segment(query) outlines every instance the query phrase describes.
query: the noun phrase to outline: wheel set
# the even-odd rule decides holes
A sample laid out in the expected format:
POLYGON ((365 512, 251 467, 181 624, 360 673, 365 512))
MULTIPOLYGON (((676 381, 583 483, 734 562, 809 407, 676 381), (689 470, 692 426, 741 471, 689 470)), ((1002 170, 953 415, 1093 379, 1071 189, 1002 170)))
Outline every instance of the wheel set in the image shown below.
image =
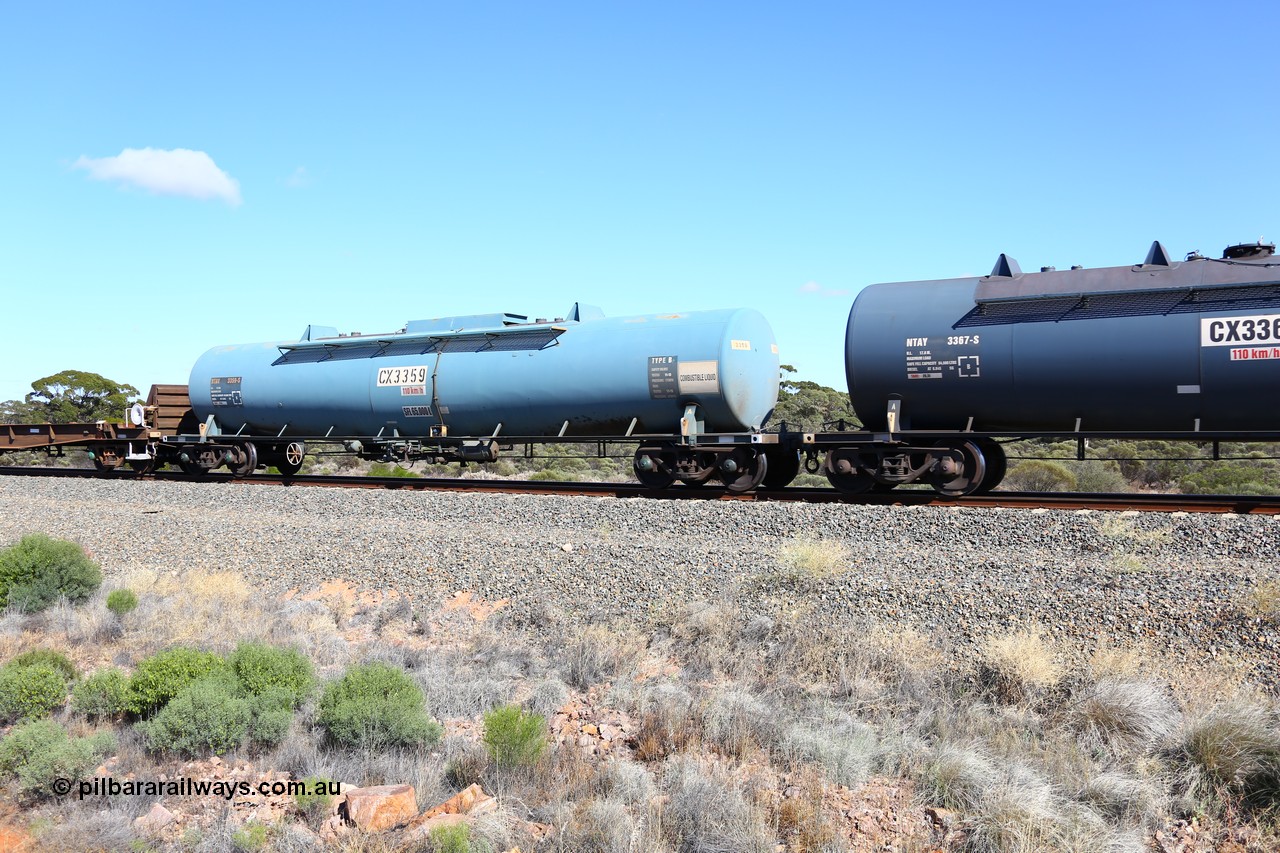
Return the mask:
POLYGON ((640 483, 648 488, 658 490, 669 488, 678 481, 689 487, 699 487, 716 478, 732 493, 744 493, 756 489, 765 481, 769 468, 769 454, 754 447, 738 446, 723 452, 687 448, 672 444, 641 445, 637 450, 633 462, 633 470, 640 483))
POLYGON ((926 483, 942 496, 959 497, 989 492, 999 484, 1007 471, 1007 458, 1000 444, 989 437, 963 441, 940 440, 927 447, 846 446, 830 449, 822 461, 820 469, 834 488, 848 494, 887 491, 905 483, 926 483))

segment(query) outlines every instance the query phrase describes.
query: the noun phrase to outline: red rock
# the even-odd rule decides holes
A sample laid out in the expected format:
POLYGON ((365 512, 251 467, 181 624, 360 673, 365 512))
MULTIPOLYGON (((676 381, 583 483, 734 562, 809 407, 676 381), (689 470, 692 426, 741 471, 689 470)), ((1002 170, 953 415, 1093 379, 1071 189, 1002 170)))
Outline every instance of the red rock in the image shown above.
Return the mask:
POLYGON ((134 825, 137 830, 146 834, 156 834, 175 821, 175 815, 159 803, 155 803, 147 814, 134 820, 134 825))
POLYGON ((361 829, 370 832, 376 832, 388 829, 413 819, 417 814, 416 794, 412 786, 402 784, 350 789, 345 793, 346 799, 345 807, 348 820, 361 829))
POLYGON ((411 822, 410 826, 415 828, 438 816, 452 814, 456 814, 473 816, 491 811, 497 808, 496 800, 485 793, 479 784, 472 784, 462 791, 445 801, 425 811, 411 822))

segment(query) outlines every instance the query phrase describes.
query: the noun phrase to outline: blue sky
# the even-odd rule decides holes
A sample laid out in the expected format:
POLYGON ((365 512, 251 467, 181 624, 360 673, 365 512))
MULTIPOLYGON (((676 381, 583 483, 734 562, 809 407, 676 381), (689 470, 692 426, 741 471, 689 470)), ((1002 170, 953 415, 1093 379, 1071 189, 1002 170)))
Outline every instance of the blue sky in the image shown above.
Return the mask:
POLYGON ((854 293, 868 283, 987 273, 1002 250, 1032 268, 1138 263, 1155 238, 1177 255, 1277 235, 1275 7, 1258 3, 1164 4, 555 3, 6 4, 0 16, 0 400, 21 397, 33 379, 67 368, 91 370, 145 390, 153 382, 184 382, 197 355, 216 344, 296 337, 309 322, 368 332, 393 330, 412 318, 495 311, 555 317, 579 299, 618 314, 751 305, 771 318, 783 359, 813 381, 842 385, 842 331, 854 293))

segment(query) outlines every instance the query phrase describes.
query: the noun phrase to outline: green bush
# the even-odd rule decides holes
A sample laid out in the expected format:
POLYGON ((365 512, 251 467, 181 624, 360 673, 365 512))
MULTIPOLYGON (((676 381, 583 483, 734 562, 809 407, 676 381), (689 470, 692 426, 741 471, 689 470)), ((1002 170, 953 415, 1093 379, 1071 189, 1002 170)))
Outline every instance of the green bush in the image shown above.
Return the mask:
POLYGON ((100 758, 115 749, 115 738, 109 733, 83 738, 71 738, 61 726, 50 720, 39 720, 16 727, 0 742, 0 772, 17 777, 19 792, 24 796, 32 798, 48 797, 53 793, 51 787, 55 780, 85 778, 100 758))
POLYGON ((68 682, 75 681, 78 677, 78 672, 75 666, 66 655, 53 649, 41 648, 36 648, 18 655, 9 662, 8 666, 24 667, 39 664, 47 665, 59 671, 68 682))
POLYGON ((248 738, 252 716, 251 702, 237 694, 235 682, 227 676, 214 675, 194 681, 185 687, 164 706, 151 720, 140 722, 137 727, 151 750, 181 753, 192 757, 211 752, 219 755, 241 746, 248 738))
POLYGON ((72 708, 90 718, 110 718, 126 712, 129 707, 129 678, 118 668, 107 668, 95 672, 75 685, 72 694, 72 708))
POLYGON ((381 662, 351 667, 340 680, 327 686, 320 701, 318 721, 333 741, 339 744, 370 750, 396 746, 428 745, 437 742, 442 732, 441 726, 430 719, 425 710, 423 692, 404 672, 381 662))
POLYGON ((464 823, 433 827, 429 834, 430 849, 432 853, 472 853, 471 829, 469 825, 464 823))
POLYGON ((283 690, 288 696, 288 703, 291 708, 296 708, 304 701, 314 688, 315 680, 311 663, 307 657, 297 650, 272 647, 264 644, 248 642, 240 644, 230 656, 228 662, 246 691, 253 695, 262 695, 271 691, 283 690))
POLYGON ((73 602, 83 602, 101 585, 102 574, 98 566, 87 557, 80 546, 72 542, 53 539, 43 534, 32 534, 0 552, 0 606, 15 606, 27 612, 44 610, 62 596, 73 602))
POLYGON ((11 663, 0 668, 0 722, 6 723, 24 719, 43 717, 62 705, 67 698, 68 682, 60 670, 46 663, 35 663, 24 667, 11 663))
POLYGON ((1005 488, 1036 492, 1068 491, 1077 488, 1077 478, 1066 466, 1055 461, 1032 459, 1020 463, 1009 469, 1004 481, 1005 488))
POLYGON ((484 730, 482 739, 496 766, 503 768, 530 766, 536 763, 547 747, 546 721, 541 715, 525 711, 516 705, 508 705, 491 710, 484 714, 483 723, 484 730))
POLYGON ((388 465, 384 463, 375 463, 368 469, 368 476, 375 477, 410 478, 422 478, 421 474, 415 471, 401 467, 398 465, 388 465))
POLYGON ((337 784, 331 780, 313 776, 302 780, 303 790, 295 795, 295 803, 299 811, 307 818, 315 818, 327 813, 333 801, 333 796, 331 792, 337 784))
POLYGON ((252 853, 266 847, 268 840, 268 826, 255 821, 251 821, 233 832, 231 840, 233 849, 239 853, 252 853))
POLYGON ((292 723, 294 707, 292 694, 282 687, 274 687, 261 694, 248 696, 251 717, 249 731, 249 739, 256 744, 266 746, 278 744, 285 738, 292 723))
POLYGON ((1182 477, 1178 483, 1182 491, 1189 494, 1273 495, 1280 494, 1280 487, 1274 467, 1247 461, 1221 461, 1204 466, 1199 470, 1182 477))
POLYGON ((227 672, 226 662, 216 654, 185 647, 179 647, 158 653, 140 662, 129 684, 129 699, 128 710, 137 714, 147 714, 161 707, 195 680, 214 674, 227 672))
POLYGON ((138 607, 138 599, 135 593, 128 589, 116 589, 109 593, 106 600, 106 607, 118 617, 122 617, 138 607))

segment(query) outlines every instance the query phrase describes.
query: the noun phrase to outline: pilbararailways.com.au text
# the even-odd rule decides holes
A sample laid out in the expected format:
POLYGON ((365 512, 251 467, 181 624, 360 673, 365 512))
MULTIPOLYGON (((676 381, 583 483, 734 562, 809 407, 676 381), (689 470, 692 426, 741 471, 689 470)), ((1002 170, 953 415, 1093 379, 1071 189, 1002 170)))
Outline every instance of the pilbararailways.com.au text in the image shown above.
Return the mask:
POLYGON ((51 786, 54 794, 65 796, 75 791, 80 801, 90 797, 127 796, 217 796, 230 801, 237 797, 295 795, 336 795, 341 793, 341 783, 318 780, 310 783, 294 780, 265 781, 257 784, 241 781, 219 780, 200 780, 187 777, 164 780, 117 780, 112 777, 97 777, 85 780, 56 779, 51 786))

